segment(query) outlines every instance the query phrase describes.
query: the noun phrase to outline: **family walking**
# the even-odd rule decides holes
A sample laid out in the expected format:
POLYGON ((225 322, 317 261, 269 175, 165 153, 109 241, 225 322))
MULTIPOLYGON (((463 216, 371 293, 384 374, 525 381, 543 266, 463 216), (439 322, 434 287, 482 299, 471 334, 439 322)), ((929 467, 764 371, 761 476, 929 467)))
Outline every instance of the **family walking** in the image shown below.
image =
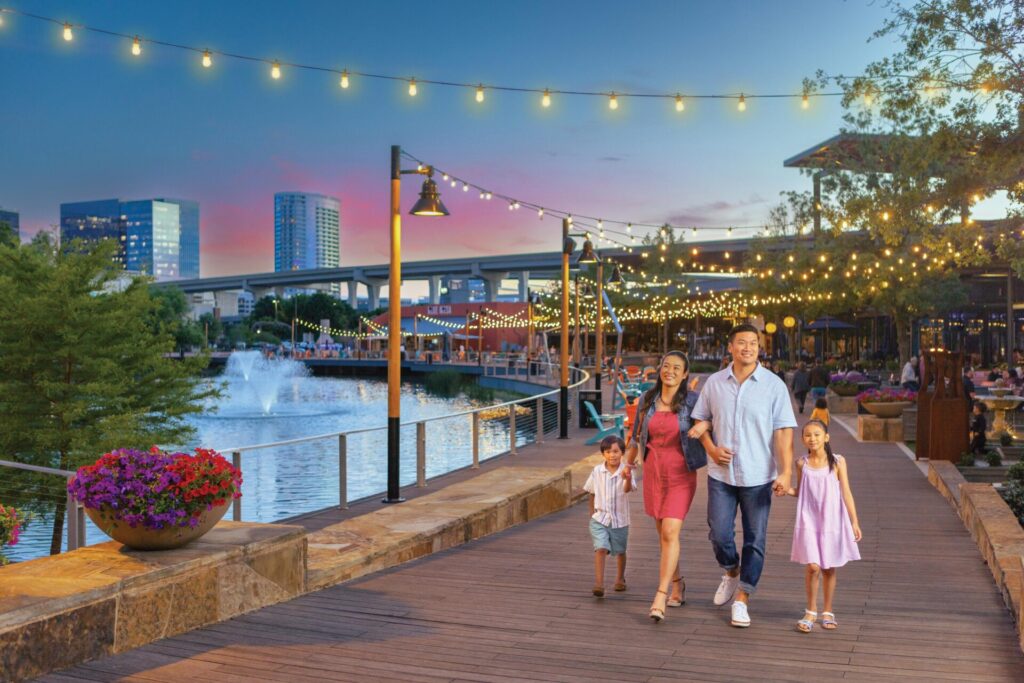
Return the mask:
POLYGON ((731 603, 730 625, 737 627, 751 626, 749 603, 758 586, 764 565, 769 514, 773 496, 795 495, 798 499, 791 560, 806 565, 807 607, 796 628, 809 633, 817 619, 817 595, 820 578, 824 578, 823 628, 838 627, 832 608, 837 568, 859 557, 857 545, 861 535, 844 459, 831 451, 826 423, 814 418, 806 424, 801 437, 808 454, 795 463, 797 482, 793 487, 793 432, 797 425, 786 383, 759 363, 759 333, 752 325, 737 325, 729 334, 728 349, 733 362, 708 378, 699 395, 689 377, 689 361, 683 352, 669 351, 662 360, 655 386, 641 397, 627 447, 619 437, 608 437, 600 444, 605 461, 596 467, 583 488, 592 494, 590 528, 595 550, 595 596, 602 597, 605 558, 609 554, 617 558, 615 591, 626 591, 625 575, 630 493, 638 486, 634 470, 641 469, 644 512, 654 518, 660 544, 659 580, 648 616, 657 623, 665 619, 667 608, 685 604, 686 581, 679 569, 681 529, 698 488, 697 470, 707 465, 709 537, 716 560, 725 572, 712 600, 716 606, 731 603), (743 540, 738 550, 735 535, 737 511, 740 515, 743 540))

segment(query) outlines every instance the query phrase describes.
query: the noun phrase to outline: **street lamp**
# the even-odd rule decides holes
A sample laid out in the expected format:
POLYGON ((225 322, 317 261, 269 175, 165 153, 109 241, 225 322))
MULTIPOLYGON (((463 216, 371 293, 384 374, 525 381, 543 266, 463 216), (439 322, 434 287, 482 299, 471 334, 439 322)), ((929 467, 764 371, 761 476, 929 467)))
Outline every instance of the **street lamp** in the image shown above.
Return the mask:
POLYGON ((569 325, 568 319, 569 299, 569 279, 570 257, 575 249, 575 243, 569 236, 570 221, 567 217, 562 219, 561 307, 560 318, 560 379, 559 402, 559 439, 568 439, 568 375, 569 353, 568 341, 569 325))
MULTIPOLYGON (((594 375, 595 389, 599 390, 601 386, 601 375, 603 367, 603 262, 596 252, 590 239, 586 239, 583 245, 582 252, 577 260, 577 264, 596 264, 596 310, 595 333, 595 371, 594 375)), ((616 265, 613 275, 613 279, 618 275, 618 282, 621 283, 621 276, 616 265)))
POLYGON ((387 496, 382 503, 398 503, 404 500, 400 495, 400 433, 401 317, 401 215, 400 202, 401 174, 425 175, 419 199, 410 211, 410 215, 425 216, 445 216, 450 215, 440 199, 436 183, 432 180, 433 170, 431 166, 421 166, 413 170, 401 170, 401 147, 394 144, 391 149, 389 306, 388 355, 387 496))
POLYGON ((789 359, 791 363, 795 361, 796 351, 794 344, 793 333, 793 329, 797 323, 796 319, 792 316, 786 315, 783 320, 783 325, 786 329, 787 335, 787 343, 789 347, 789 359))

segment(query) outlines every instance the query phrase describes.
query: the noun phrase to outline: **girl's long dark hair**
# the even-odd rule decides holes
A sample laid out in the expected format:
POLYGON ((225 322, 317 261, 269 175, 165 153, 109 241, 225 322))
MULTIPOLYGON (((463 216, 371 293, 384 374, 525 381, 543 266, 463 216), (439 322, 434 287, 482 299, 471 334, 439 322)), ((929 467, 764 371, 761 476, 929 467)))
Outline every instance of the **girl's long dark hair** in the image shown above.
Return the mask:
MULTIPOLYGON (((824 442, 824 449, 826 453, 828 466, 830 472, 833 471, 837 463, 835 456, 828 441, 824 442)), ((814 424, 820 426, 826 435, 828 434, 828 427, 823 421, 816 419, 810 419, 804 426, 804 430, 809 425, 814 424)))
POLYGON ((660 360, 658 366, 657 378, 654 387, 648 390, 643 396, 641 403, 641 414, 645 414, 661 394, 663 386, 660 374, 661 368, 666 358, 673 356, 680 358, 684 364, 686 376, 680 384, 672 400, 670 408, 673 413, 678 413, 682 407, 688 392, 687 385, 689 378, 689 362, 685 353, 675 350, 667 352, 660 360))

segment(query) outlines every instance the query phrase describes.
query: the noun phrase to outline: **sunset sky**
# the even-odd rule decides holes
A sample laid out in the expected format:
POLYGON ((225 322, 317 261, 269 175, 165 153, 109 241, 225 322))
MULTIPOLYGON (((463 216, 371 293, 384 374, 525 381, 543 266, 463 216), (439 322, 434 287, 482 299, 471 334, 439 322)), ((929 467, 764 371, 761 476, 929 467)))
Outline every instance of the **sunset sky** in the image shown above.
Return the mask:
MULTIPOLYGON (((334 74, 284 70, 281 80, 271 80, 268 65, 216 56, 213 68, 203 69, 196 54, 144 44, 142 57, 131 56, 128 41, 80 30, 66 43, 58 26, 6 13, 0 31, 0 76, 4 105, 0 110, 0 206, 20 212, 23 236, 58 223, 60 202, 107 198, 183 197, 200 201, 203 276, 273 270, 273 194, 277 191, 310 191, 334 195, 342 201, 342 265, 386 263, 389 146, 397 143, 427 161, 503 194, 581 214, 678 225, 752 225, 763 221, 782 190, 807 188, 810 182, 781 161, 835 134, 841 124, 839 99, 816 99, 806 112, 797 100, 750 100, 744 114, 728 101, 689 100, 682 115, 668 101, 624 99, 613 113, 604 99, 556 96, 547 110, 533 94, 488 91, 484 104, 475 103, 472 91, 423 84, 411 99, 405 83, 357 78, 343 91, 334 74)), ((818 70, 852 75, 893 48, 890 41, 867 42, 888 14, 884 3, 861 0, 750 2, 478 2, 179 1, 175 2, 0 0, 1 6, 153 39, 304 64, 430 79, 553 89, 701 93, 800 93, 801 80, 818 70)), ((558 246, 559 223, 442 187, 451 218, 405 220, 403 251, 406 260, 553 250, 558 246)), ((403 208, 409 210, 419 183, 409 177, 403 185, 403 208)))

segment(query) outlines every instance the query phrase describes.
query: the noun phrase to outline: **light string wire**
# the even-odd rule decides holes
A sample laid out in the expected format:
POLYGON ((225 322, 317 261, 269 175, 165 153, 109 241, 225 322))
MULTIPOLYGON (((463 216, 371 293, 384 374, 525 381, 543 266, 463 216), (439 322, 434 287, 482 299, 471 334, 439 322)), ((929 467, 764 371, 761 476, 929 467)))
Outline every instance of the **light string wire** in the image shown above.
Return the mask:
MULTIPOLYGON (((682 111, 684 100, 730 100, 739 102, 742 110, 747 100, 760 99, 801 99, 805 106, 810 98, 843 97, 844 91, 820 91, 804 86, 799 93, 758 93, 754 92, 692 93, 679 90, 671 92, 647 92, 611 90, 601 91, 568 88, 528 87, 487 83, 471 83, 448 79, 434 79, 373 72, 287 61, 195 46, 123 32, 79 22, 71 22, 10 7, 0 7, 0 14, 10 14, 69 28, 185 51, 271 65, 279 69, 283 67, 337 75, 343 77, 356 77, 409 83, 411 87, 425 84, 475 91, 478 101, 483 101, 482 93, 489 90, 543 95, 547 107, 553 95, 606 98, 613 109, 617 108, 619 100, 624 98, 669 100, 674 102, 678 111, 682 111)), ((852 77, 840 76, 826 76, 831 82, 849 81, 852 77)), ((942 87, 929 83, 924 89, 942 87)), ((914 76, 907 76, 907 80, 921 80, 914 76)))

